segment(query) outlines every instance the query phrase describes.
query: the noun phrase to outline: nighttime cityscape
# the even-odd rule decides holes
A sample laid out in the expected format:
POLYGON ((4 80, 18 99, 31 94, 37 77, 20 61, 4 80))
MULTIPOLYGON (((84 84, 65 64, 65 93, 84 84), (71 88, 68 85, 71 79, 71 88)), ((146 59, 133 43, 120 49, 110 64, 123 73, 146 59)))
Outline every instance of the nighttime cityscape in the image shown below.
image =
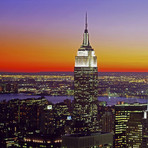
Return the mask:
POLYGON ((146 19, 148 12, 146 5, 148 2, 144 0, 143 3, 125 0, 124 2, 115 0, 107 1, 95 0, 91 2, 89 0, 76 2, 67 0, 59 1, 23 0, 21 1, 17 0, 11 1, 0 1, 0 46, 1 50, 0 59, 0 148, 81 148, 148 148, 148 62, 147 58, 148 54, 147 50, 148 44, 146 38, 148 34, 146 27, 148 23, 146 19))

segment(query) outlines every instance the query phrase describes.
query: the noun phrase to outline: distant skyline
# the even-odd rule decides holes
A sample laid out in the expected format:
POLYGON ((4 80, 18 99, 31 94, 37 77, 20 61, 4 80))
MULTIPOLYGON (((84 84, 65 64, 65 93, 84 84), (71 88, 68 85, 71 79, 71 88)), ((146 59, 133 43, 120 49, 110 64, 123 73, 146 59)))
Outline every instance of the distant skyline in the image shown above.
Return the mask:
POLYGON ((98 60, 98 72, 148 72, 148 10, 147 8, 148 4, 147 0, 92 0, 80 0, 78 1, 70 0, 14 0, 5 0, 0 2, 0 71, 15 72, 31 72, 54 71, 74 71, 74 61, 78 49, 82 43, 84 27, 85 27, 85 16, 86 10, 88 15, 88 29, 90 37, 90 44, 95 50, 98 60))

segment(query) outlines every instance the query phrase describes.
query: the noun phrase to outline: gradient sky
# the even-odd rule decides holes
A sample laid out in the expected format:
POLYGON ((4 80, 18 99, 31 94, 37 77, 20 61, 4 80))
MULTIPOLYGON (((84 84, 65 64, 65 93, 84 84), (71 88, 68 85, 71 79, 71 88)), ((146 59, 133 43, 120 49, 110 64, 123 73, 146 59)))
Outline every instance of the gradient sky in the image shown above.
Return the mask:
POLYGON ((85 13, 87 10, 88 16, 88 27, 90 38, 90 42, 96 53, 98 60, 98 70, 102 72, 107 71, 118 71, 125 72, 127 71, 148 72, 148 0, 1 0, 0 3, 0 71, 19 72, 29 72, 52 71, 74 71, 74 59, 78 49, 82 43, 82 37, 84 29, 84 23, 85 13))

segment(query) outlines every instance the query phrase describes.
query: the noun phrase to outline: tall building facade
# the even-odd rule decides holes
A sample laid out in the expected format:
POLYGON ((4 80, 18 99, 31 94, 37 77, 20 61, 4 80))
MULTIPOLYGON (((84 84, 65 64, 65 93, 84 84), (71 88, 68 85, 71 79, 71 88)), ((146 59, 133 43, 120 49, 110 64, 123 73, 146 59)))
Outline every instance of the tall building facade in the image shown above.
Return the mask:
POLYGON ((147 105, 147 110, 145 111, 144 112, 144 117, 142 123, 143 123, 142 132, 142 148, 147 148, 148 147, 148 107, 147 105))
POLYGON ((139 140, 133 138, 135 138, 134 136, 135 132, 137 136, 141 134, 142 134, 141 124, 143 124, 138 119, 138 118, 134 120, 132 119, 134 118, 130 118, 130 115, 133 114, 142 114, 144 110, 148 109, 146 104, 140 104, 137 103, 133 104, 127 104, 115 105, 115 126, 114 147, 117 148, 124 148, 129 147, 126 145, 129 145, 134 144, 133 140, 139 142, 139 140), (137 134, 135 130, 139 131, 137 132, 137 134), (134 128, 132 131, 131 128, 134 128), (134 125, 133 125, 133 123, 134 121, 134 125), (132 127, 134 126, 135 126, 136 127, 132 127))
POLYGON ((101 120, 101 131, 104 132, 113 132, 113 123, 114 119, 113 121, 113 116, 112 112, 106 112, 102 115, 101 120))
POLYGON ((132 113, 131 112, 130 117, 127 123, 126 134, 126 142, 127 142, 126 146, 129 148, 134 148, 132 147, 137 148, 135 147, 139 148, 142 148, 142 131, 143 123, 142 125, 143 117, 143 112, 139 112, 141 113, 132 113))
POLYGON ((75 132, 86 131, 96 131, 97 125, 97 105, 96 105, 98 93, 98 72, 97 61, 97 57, 94 50, 91 46, 89 40, 89 36, 87 26, 87 13, 86 15, 86 19, 85 28, 83 36, 83 42, 81 46, 78 50, 77 55, 75 58, 74 78, 74 109, 73 116, 75 123, 75 132))

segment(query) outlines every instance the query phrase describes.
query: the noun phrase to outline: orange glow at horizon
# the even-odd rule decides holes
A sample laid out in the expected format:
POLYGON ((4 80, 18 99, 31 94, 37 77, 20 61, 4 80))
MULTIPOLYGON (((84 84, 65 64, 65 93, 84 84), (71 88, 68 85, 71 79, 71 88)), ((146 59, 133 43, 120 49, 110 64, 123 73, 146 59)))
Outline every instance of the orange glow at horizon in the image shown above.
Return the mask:
MULTIPOLYGON (((25 32, 20 32, 13 30, 9 30, 9 32, 5 32, 0 38, 1 51, 0 58, 0 71, 15 72, 30 72, 53 71, 73 71, 74 69, 75 56, 80 45, 82 40, 82 36, 80 36, 74 40, 68 36, 60 37, 56 37, 59 35, 52 36, 52 37, 46 34, 35 33, 30 35, 25 32)), ((123 43, 118 44, 106 45, 105 41, 96 43, 92 43, 92 47, 94 47, 98 60, 98 71, 101 72, 148 72, 148 61, 147 63, 148 52, 145 52, 147 48, 142 48, 141 52, 137 52, 139 47, 130 47, 123 45, 123 43)))

